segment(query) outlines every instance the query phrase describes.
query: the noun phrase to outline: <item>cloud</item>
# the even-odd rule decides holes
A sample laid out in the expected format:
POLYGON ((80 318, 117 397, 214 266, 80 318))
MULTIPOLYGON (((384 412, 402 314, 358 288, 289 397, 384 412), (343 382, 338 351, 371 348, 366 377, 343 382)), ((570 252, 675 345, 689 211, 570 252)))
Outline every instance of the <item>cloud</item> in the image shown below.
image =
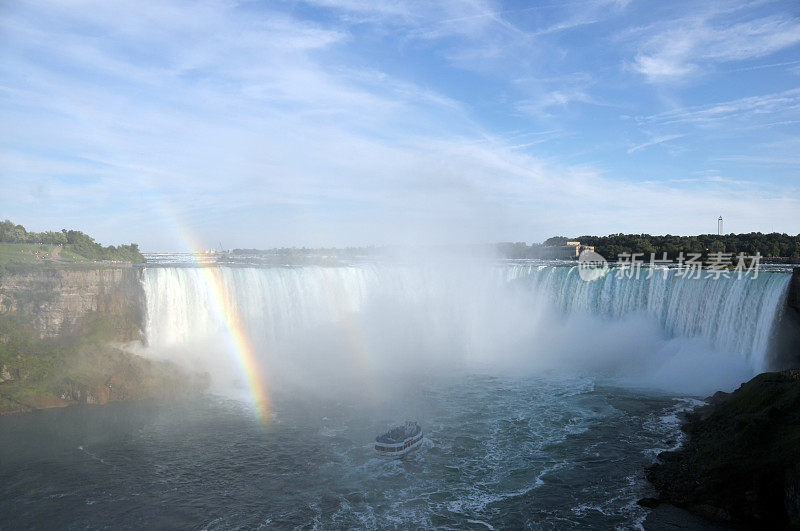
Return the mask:
POLYGON ((707 125, 724 122, 743 122, 750 126, 754 125, 756 119, 771 119, 776 116, 786 118, 797 115, 800 110, 800 89, 791 89, 786 91, 742 98, 710 104, 676 109, 649 116, 640 121, 647 122, 664 124, 686 124, 707 125))
POLYGON ((713 11, 703 15, 675 20, 667 23, 665 29, 644 41, 631 66, 636 71, 645 76, 652 83, 681 80, 693 74, 701 74, 718 63, 746 60, 763 57, 800 43, 800 19, 784 16, 769 16, 730 24, 725 12, 713 11))
MULTIPOLYGON (((520 109, 532 116, 561 116, 565 109, 595 103, 595 78, 587 74, 536 75, 542 51, 525 48, 533 37, 507 21, 494 3, 379 4, 329 1, 330 8, 347 14, 345 22, 335 17, 300 18, 292 9, 246 2, 172 0, 111 6, 105 2, 13 4, 0 21, 0 124, 0 211, 35 230, 74 225, 109 243, 132 238, 151 250, 167 250, 177 244, 168 233, 170 216, 192 225, 212 247, 221 239, 229 247, 387 243, 402 241, 490 241, 512 237, 539 240, 556 233, 663 232, 689 232, 706 221, 709 202, 749 218, 755 226, 765 214, 795 221, 799 201, 763 184, 732 190, 720 183, 702 182, 689 188, 668 183, 626 181, 610 174, 602 163, 590 165, 545 151, 524 150, 540 141, 522 122, 498 126, 474 110, 481 102, 460 97, 463 71, 438 85, 381 60, 367 61, 361 54, 366 41, 357 20, 367 20, 382 31, 397 31, 444 58, 463 47, 463 61, 491 62, 487 93, 518 90, 526 96, 509 98, 509 115, 520 109), (519 134, 502 133, 520 126, 519 134)), ((685 108, 642 118, 649 126, 707 121, 751 113, 761 116, 796 106, 797 94, 791 91, 754 99, 685 108)), ((568 144, 575 135, 561 125, 544 133, 547 139, 568 144)), ((439 74, 448 66, 434 60, 423 65, 439 74)), ((556 16, 535 27, 553 27, 566 17, 556 16)), ((507 119, 493 103, 488 112, 507 119)))
POLYGON ((587 103, 592 104, 596 103, 590 95, 585 90, 565 87, 564 89, 556 90, 542 94, 538 97, 521 101, 516 104, 517 109, 522 112, 536 116, 549 116, 555 111, 560 111, 574 103, 587 103))
POLYGON ((685 136, 681 134, 672 134, 670 135, 665 135, 654 138, 651 140, 634 146, 628 149, 627 152, 629 154, 645 149, 649 147, 673 140, 685 136))

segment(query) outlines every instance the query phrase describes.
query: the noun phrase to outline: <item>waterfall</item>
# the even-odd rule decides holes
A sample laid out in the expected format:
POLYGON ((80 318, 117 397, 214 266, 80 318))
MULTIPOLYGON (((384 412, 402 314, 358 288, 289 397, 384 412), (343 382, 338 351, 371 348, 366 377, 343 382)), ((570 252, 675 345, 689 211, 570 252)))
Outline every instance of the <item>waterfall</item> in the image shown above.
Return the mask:
POLYGON ((768 369, 767 351, 776 320, 780 314, 791 275, 783 272, 762 272, 757 276, 730 277, 722 276, 718 278, 705 274, 697 278, 681 276, 676 269, 653 270, 651 275, 644 269, 639 276, 626 277, 612 270, 597 280, 588 282, 581 279, 577 267, 517 265, 507 269, 506 278, 545 295, 557 309, 568 314, 586 312, 608 319, 618 319, 634 314, 645 315, 657 321, 666 333, 677 336, 704 338, 715 347, 746 358, 756 370, 768 369))
MULTIPOLYGON (((222 267, 218 270, 223 290, 223 304, 233 307, 255 339, 279 338, 289 333, 324 321, 343 312, 358 312, 369 288, 375 285, 374 271, 366 268, 254 268, 222 267)), ((220 301, 215 300, 212 292, 207 289, 202 270, 195 267, 159 267, 145 269, 144 286, 146 302, 146 337, 149 344, 155 347, 168 347, 206 338, 224 330, 224 324, 217 314, 220 301)))
MULTIPOLYGON (((289 340, 309 340, 326 326, 338 324, 357 331, 370 355, 405 360, 411 351, 425 352, 417 359, 425 361, 445 355, 447 350, 475 351, 477 345, 499 351, 507 346, 509 336, 546 314, 548 319, 587 315, 599 322, 616 323, 633 316, 657 324, 665 337, 696 339, 747 364, 756 372, 768 368, 768 344, 791 276, 785 273, 763 272, 755 279, 718 278, 682 279, 674 270, 658 271, 650 278, 620 278, 612 272, 593 282, 581 281, 576 267, 544 265, 408 266, 370 264, 345 267, 217 267, 221 294, 208 289, 201 267, 147 267, 143 276, 146 305, 145 333, 150 350, 158 351, 212 340, 226 331, 219 307, 232 308, 254 344, 274 346, 289 340)), ((518 337, 533 343, 537 334, 535 327, 518 337)), ((325 347, 319 356, 327 356, 325 347)))

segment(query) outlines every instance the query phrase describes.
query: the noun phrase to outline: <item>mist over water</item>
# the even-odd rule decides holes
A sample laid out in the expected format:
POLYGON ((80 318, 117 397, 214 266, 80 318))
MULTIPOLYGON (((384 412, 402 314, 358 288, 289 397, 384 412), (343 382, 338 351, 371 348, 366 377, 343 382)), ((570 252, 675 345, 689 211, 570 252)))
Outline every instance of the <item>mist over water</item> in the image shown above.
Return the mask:
POLYGON ((609 383, 696 394, 731 388, 769 367, 769 339, 790 277, 786 274, 765 272, 755 279, 682 279, 672 271, 638 279, 618 278, 613 272, 594 282, 583 282, 573 266, 438 262, 411 265, 369 264, 341 267, 218 267, 223 301, 218 301, 208 289, 200 267, 149 267, 145 272, 147 353, 211 371, 216 390, 233 392, 242 386, 242 375, 236 373, 220 306, 235 312, 235 320, 251 340, 273 392, 301 389, 314 393, 341 392, 387 395, 406 378, 434 378, 476 373, 493 375, 558 373, 567 376, 595 376, 609 383))

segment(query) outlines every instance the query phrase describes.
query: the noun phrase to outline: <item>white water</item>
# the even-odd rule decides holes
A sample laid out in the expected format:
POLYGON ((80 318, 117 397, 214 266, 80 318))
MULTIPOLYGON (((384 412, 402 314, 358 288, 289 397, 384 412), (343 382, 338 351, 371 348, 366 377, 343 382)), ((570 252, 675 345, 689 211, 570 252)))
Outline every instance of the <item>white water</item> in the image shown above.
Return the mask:
POLYGON ((612 270, 600 279, 590 282, 581 280, 576 267, 511 266, 506 278, 517 281, 539 293, 546 293, 557 309, 567 314, 588 313, 612 320, 618 320, 631 315, 644 315, 654 320, 669 334, 675 336, 704 338, 713 346, 745 359, 756 369, 762 371, 768 369, 767 349, 778 312, 782 305, 790 278, 788 273, 763 272, 756 277, 728 278, 715 278, 704 275, 699 278, 680 277, 675 269, 654 271, 650 279, 644 270, 638 278, 624 278, 612 270))
MULTIPOLYGON (((718 279, 682 280, 670 272, 647 279, 619 279, 612 274, 594 282, 582 282, 575 268, 556 266, 410 266, 366 265, 350 267, 250 268, 220 267, 225 304, 233 308, 273 379, 305 385, 317 390, 335 385, 353 387, 382 374, 384 383, 397 373, 453 374, 463 370, 513 373, 558 369, 598 372, 621 378, 626 383, 701 393, 736 384, 768 367, 768 343, 790 276, 784 273, 762 273, 756 280, 718 279)), ((197 267, 158 267, 145 269, 144 282, 147 309, 146 332, 149 353, 225 374, 231 358, 220 353, 230 349, 218 306, 197 267)))

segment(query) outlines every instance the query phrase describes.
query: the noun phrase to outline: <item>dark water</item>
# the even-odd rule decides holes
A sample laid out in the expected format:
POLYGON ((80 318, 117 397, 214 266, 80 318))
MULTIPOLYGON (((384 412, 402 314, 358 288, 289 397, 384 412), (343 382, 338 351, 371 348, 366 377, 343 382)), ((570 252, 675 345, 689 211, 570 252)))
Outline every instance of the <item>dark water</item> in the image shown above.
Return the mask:
POLYGON ((653 461, 655 453, 674 445, 678 437, 676 412, 686 407, 691 400, 595 385, 591 380, 502 379, 476 376, 459 382, 426 383, 409 390, 404 400, 380 404, 342 400, 278 399, 273 406, 274 419, 266 428, 258 424, 245 404, 211 395, 166 404, 150 402, 52 410, 28 415, 0 418, 0 528, 188 527, 215 529, 269 527, 443 527, 628 528, 638 526, 647 513, 634 502, 650 492, 642 468, 653 461), (424 448, 401 461, 384 461, 373 456, 370 445, 373 436, 412 415, 427 434, 424 448))

